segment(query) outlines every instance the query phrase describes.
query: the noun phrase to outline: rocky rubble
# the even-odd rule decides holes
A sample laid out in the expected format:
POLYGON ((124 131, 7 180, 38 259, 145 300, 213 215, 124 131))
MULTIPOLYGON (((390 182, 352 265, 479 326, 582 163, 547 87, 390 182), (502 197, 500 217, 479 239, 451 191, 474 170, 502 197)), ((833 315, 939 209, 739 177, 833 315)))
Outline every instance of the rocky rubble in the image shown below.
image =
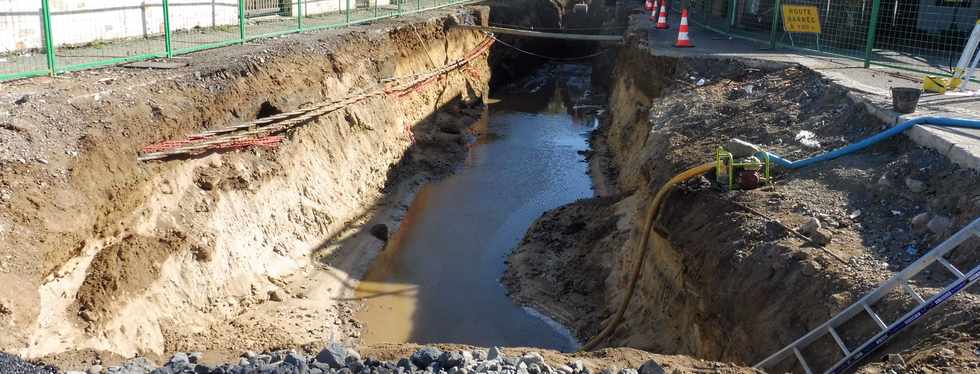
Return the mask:
POLYGON ((0 373, 21 374, 42 374, 57 373, 58 369, 51 366, 36 365, 26 361, 16 356, 1 352, 0 353, 0 373))
MULTIPOLYGON (((105 368, 99 365, 90 367, 86 374, 104 373, 113 374, 225 374, 267 373, 274 374, 404 374, 410 373, 431 374, 471 374, 478 373, 501 374, 590 374, 594 373, 579 359, 555 366, 549 365, 541 354, 532 351, 521 356, 507 356, 497 346, 487 350, 450 350, 444 351, 432 346, 421 347, 410 356, 390 361, 380 361, 370 357, 364 358, 355 350, 338 343, 331 343, 314 356, 308 357, 295 351, 277 351, 259 354, 249 352, 242 354, 238 362, 219 365, 210 365, 200 362, 200 353, 175 353, 163 367, 156 367, 146 358, 137 358, 116 366, 105 368)), ((600 371, 605 374, 657 374, 666 372, 655 360, 649 360, 638 368, 607 368, 600 371)), ((26 371, 26 373, 48 373, 44 371, 26 371)), ((81 374, 81 372, 68 372, 72 374, 81 374)))

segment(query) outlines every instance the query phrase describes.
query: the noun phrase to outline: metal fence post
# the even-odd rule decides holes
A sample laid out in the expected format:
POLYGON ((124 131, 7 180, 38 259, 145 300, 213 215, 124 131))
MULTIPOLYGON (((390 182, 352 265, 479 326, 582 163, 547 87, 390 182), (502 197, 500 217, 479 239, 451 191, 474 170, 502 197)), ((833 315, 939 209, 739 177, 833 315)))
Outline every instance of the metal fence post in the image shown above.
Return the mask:
POLYGON ((776 38, 777 38, 781 9, 781 0, 774 0, 773 14, 772 19, 770 41, 770 48, 775 50, 776 46, 776 38))
POLYGON ((417 0, 417 6, 416 10, 419 11, 421 11, 422 7, 422 0, 417 0))
POLYGON ((298 26, 298 30, 301 31, 303 30, 303 14, 302 7, 303 5, 302 0, 297 0, 297 12, 298 26))
POLYGON ((172 39, 169 10, 169 0, 162 0, 162 5, 164 22, 165 34, 165 40, 166 58, 173 58, 172 39))
POLYGON ((736 14, 737 0, 731 0, 729 3, 729 28, 734 28, 734 27, 736 23, 736 14))
POLYGON ((405 0, 394 0, 397 1, 397 13, 398 15, 402 15, 403 14, 402 5, 404 1, 405 0))
POLYGON ((349 26, 351 22, 351 2, 350 0, 346 0, 346 24, 349 26))
POLYGON ((870 62, 872 58, 873 48, 875 42, 880 6, 880 0, 873 0, 870 22, 869 23, 865 49, 864 68, 870 67, 870 62))
POLYGON ((245 7, 244 0, 238 0, 238 7, 239 15, 238 13, 239 21, 239 35, 240 43, 244 44, 246 37, 246 26, 245 7))
POLYGON ((54 76, 56 71, 56 64, 53 37, 51 30, 51 22, 49 0, 41 0, 42 10, 42 19, 44 31, 44 41, 46 53, 46 57, 49 75, 54 76))

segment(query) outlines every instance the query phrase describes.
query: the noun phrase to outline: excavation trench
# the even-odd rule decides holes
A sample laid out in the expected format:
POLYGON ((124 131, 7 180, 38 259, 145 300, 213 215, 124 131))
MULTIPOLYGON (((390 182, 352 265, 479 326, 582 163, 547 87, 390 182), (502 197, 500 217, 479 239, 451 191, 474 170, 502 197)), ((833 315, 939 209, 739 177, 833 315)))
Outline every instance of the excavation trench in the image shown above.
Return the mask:
POLYGON ((594 121, 591 115, 574 115, 571 106, 589 104, 590 67, 586 65, 546 65, 523 81, 495 89, 488 110, 473 128, 476 138, 462 167, 447 178, 424 186, 409 207, 401 226, 359 286, 357 297, 365 302, 366 308, 355 316, 365 324, 364 343, 403 342, 542 347, 570 351, 577 346, 573 337, 558 324, 529 309, 518 307, 508 298, 498 280, 503 273, 506 254, 518 244, 531 223, 544 212, 592 194, 584 156, 588 148, 586 139, 594 121))
MULTIPOLYGON (((0 306, 12 332, 0 337, 0 349, 57 362, 141 355, 156 358, 178 351, 202 351, 222 359, 246 351, 313 346, 326 342, 439 342, 533 346, 572 350, 576 340, 550 319, 513 303, 498 282, 507 252, 517 245, 530 223, 543 212, 592 194, 584 160, 592 117, 570 115, 575 104, 589 104, 589 65, 550 65, 518 85, 503 80, 489 96, 490 58, 502 50, 485 48, 491 40, 482 32, 453 29, 450 24, 474 15, 471 9, 438 14, 408 23, 370 25, 350 31, 302 35, 241 48, 226 55, 204 55, 190 68, 135 76, 147 80, 95 92, 64 90, 47 99, 72 127, 77 154, 53 149, 32 150, 46 161, 36 165, 4 164, 3 191, 17 191, 1 205, 4 251, 22 265, 12 274, 24 287, 0 290, 0 306), (344 99, 351 103, 314 117, 278 134, 284 138, 277 148, 250 147, 240 151, 214 150, 147 163, 135 160, 142 147, 213 129, 320 106, 344 99), (384 85, 393 77, 414 77, 448 67, 443 74, 396 91, 384 85), (415 287, 411 300, 375 296, 415 287), (387 227, 392 236, 387 244, 377 227, 387 227), (365 298, 369 304, 363 315, 354 313, 365 298)), ((512 55, 504 65, 524 63, 512 55)), ((19 119, 32 115, 13 108, 19 119)))
MULTIPOLYGON (((65 137, 57 148, 29 150, 44 162, 0 162, 0 233, 4 262, 0 280, 23 286, 0 289, 0 319, 11 328, 0 337, 0 349, 54 360, 80 353, 100 356, 160 356, 181 350, 220 354, 302 347, 322 347, 322 343, 437 342, 540 347, 571 351, 598 333, 622 303, 637 263, 643 211, 661 185, 678 172, 710 160, 719 143, 737 136, 785 155, 804 156, 818 152, 796 140, 801 130, 813 131, 824 148, 837 147, 878 130, 881 124, 838 88, 799 66, 762 64, 739 60, 679 59, 652 56, 632 35, 623 47, 577 64, 546 64, 498 46, 484 54, 486 34, 449 27, 469 15, 448 12, 408 23, 371 25, 331 34, 305 34, 239 49, 175 72, 141 72, 131 85, 97 90, 103 77, 78 77, 84 87, 50 93, 44 113, 13 107, 15 130, 55 118, 65 137), (284 132, 279 148, 209 152, 161 162, 137 163, 135 154, 146 145, 349 97, 367 89, 381 90, 284 132), (465 64, 396 94, 382 85, 390 77, 413 77, 473 57, 465 64)), ((801 335, 910 260, 906 255, 871 248, 930 247, 939 237, 912 235, 894 214, 924 208, 959 222, 975 215, 980 206, 963 199, 977 189, 976 180, 929 154, 899 141, 786 177, 777 191, 719 192, 708 177, 681 186, 667 198, 653 239, 625 318, 601 344, 750 365, 801 335), (846 259, 846 264, 789 236, 783 228, 738 208, 752 205, 794 228, 813 215, 832 228, 834 240, 824 249, 846 259), (923 197, 896 188, 909 173, 954 187, 923 197)), ((941 317, 924 319, 911 335, 939 340, 952 322, 977 341, 976 306, 971 303, 941 317)), ((511 22, 556 23, 548 14, 571 4, 539 2, 532 13, 510 1, 511 22)), ((512 43, 538 53, 569 57, 592 54, 594 45, 550 51, 544 43, 512 43)), ((10 136, 42 139, 57 131, 24 130, 10 136)), ((833 349, 815 349, 813 363, 826 365, 833 349)), ((925 278, 915 284, 926 292, 942 282, 925 278)), ((913 340, 898 340, 891 350, 912 349, 913 340)), ((856 342, 868 322, 843 338, 856 342)))

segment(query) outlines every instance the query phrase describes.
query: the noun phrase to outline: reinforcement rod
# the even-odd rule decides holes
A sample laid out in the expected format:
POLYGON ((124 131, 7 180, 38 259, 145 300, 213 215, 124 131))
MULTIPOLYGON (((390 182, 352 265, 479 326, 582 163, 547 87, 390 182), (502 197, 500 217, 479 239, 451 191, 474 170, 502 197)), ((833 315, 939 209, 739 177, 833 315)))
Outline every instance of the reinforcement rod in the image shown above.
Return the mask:
POLYGON ((489 26, 459 25, 454 25, 451 27, 473 30, 479 30, 491 32, 498 34, 512 35, 530 37, 570 40, 599 41, 622 42, 623 37, 619 35, 605 35, 583 34, 557 33, 553 33, 516 29, 505 28, 489 26))

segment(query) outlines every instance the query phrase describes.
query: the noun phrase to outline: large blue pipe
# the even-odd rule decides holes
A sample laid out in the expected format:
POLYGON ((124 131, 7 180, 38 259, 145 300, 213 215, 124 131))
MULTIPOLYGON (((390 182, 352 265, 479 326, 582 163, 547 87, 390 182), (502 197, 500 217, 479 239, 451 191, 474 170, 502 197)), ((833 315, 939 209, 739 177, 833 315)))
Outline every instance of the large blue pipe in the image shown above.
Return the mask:
POLYGON ((924 124, 947 127, 955 127, 980 129, 980 120, 974 120, 954 118, 938 117, 921 117, 903 122, 891 128, 855 143, 850 144, 841 148, 817 156, 802 160, 796 161, 789 161, 777 155, 763 151, 756 154, 756 156, 764 160, 766 156, 777 165, 789 169, 796 169, 808 166, 818 162, 834 159, 860 150, 870 146, 890 137, 901 133, 915 125, 924 124))

